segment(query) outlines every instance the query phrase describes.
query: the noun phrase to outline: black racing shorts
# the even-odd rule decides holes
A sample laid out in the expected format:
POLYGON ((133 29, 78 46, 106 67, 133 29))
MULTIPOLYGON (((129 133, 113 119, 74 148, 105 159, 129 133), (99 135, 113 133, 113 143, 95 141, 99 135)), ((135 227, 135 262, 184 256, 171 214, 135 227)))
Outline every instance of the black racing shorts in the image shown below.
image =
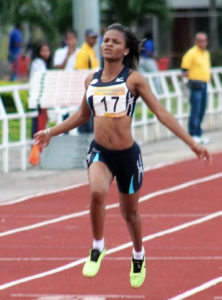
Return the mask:
POLYGON ((93 163, 99 161, 103 162, 109 169, 114 177, 116 177, 117 182, 119 191, 126 194, 132 194, 139 190, 142 184, 143 178, 143 166, 142 157, 141 153, 140 148, 135 141, 131 148, 120 150, 110 150, 105 148, 97 143, 94 139, 90 145, 89 150, 87 154, 87 163, 88 167, 93 163))

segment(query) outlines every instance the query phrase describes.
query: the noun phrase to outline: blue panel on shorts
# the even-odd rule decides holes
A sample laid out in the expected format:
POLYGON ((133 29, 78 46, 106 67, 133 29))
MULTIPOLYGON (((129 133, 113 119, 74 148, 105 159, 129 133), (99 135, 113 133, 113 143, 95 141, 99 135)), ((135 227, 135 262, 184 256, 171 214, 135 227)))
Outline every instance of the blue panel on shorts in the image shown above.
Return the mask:
POLYGON ((94 156, 93 162, 95 162, 99 161, 99 153, 96 153, 95 158, 94 156))
POLYGON ((133 184, 134 174, 131 178, 131 180, 129 190, 129 194, 133 194, 134 193, 134 189, 133 184))

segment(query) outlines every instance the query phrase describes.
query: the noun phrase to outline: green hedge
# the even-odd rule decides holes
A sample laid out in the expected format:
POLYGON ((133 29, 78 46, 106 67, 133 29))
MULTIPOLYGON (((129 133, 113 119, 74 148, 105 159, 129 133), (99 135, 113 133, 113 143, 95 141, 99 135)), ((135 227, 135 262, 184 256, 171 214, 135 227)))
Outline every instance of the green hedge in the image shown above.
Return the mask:
MULTIPOLYGON (((20 140, 21 131, 20 120, 16 120, 18 119, 14 120, 9 120, 9 141, 11 142, 15 142, 20 140)), ((31 118, 28 118, 26 124, 27 135, 27 139, 31 139, 31 127, 32 122, 31 118)), ((0 121, 0 145, 2 142, 2 129, 3 131, 2 121, 0 121)))
MULTIPOLYGON (((6 109, 7 113, 12 113, 16 112, 16 108, 14 103, 12 93, 10 92, 3 92, 5 93, 0 93, 0 95, 2 99, 4 105, 6 109)), ((23 106, 25 111, 28 111, 28 91, 24 91, 26 90, 22 91, 19 91, 20 96, 22 101, 23 106)), ((19 84, 20 84, 20 82, 16 82, 0 81, 0 86, 12 85, 19 84)))

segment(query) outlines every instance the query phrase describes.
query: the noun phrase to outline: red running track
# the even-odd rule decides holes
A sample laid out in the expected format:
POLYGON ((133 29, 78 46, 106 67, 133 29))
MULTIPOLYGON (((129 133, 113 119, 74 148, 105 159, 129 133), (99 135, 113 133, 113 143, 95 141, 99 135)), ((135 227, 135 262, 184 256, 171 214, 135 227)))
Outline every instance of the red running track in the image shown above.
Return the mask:
POLYGON ((0 299, 70 300, 75 299, 144 299, 155 300, 178 299, 218 300, 222 299, 222 241, 221 236, 222 218, 221 201, 222 187, 222 153, 214 154, 214 162, 212 167, 206 167, 197 160, 190 160, 155 169, 145 173, 144 182, 141 192, 141 198, 140 211, 143 218, 143 234, 147 260, 147 277, 143 286, 136 290, 129 287, 129 271, 132 248, 126 226, 119 213, 116 185, 112 184, 107 200, 107 208, 105 230, 106 246, 108 250, 99 274, 93 279, 85 279, 81 273, 83 262, 86 257, 91 246, 91 233, 88 209, 88 186, 84 186, 73 189, 44 196, 34 198, 18 203, 0 206, 0 299))

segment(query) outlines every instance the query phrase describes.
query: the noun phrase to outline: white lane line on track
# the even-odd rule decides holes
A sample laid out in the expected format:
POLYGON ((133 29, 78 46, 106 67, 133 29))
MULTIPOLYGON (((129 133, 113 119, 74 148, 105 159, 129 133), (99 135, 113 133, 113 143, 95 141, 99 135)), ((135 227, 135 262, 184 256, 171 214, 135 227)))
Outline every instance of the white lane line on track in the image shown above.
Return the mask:
MULTIPOLYGON (((171 213, 165 214, 160 214, 140 213, 140 216, 146 218, 144 217, 155 218, 183 218, 198 217, 202 217, 206 215, 206 213, 193 213, 175 214, 169 214, 171 213)), ((109 218, 114 218, 121 217, 119 213, 111 213, 106 217, 109 218)), ((33 217, 34 219, 34 216, 33 217)))
MULTIPOLYGON (((80 258, 78 257, 31 257, 11 257, 7 258, 1 257, 0 260, 2 262, 21 262, 19 261, 28 262, 51 261, 72 261, 77 260, 80 258)), ((159 256, 155 257, 151 256, 147 256, 146 259, 150 261, 153 260, 153 261, 172 260, 182 261, 184 260, 188 261, 197 260, 204 260, 204 261, 208 260, 212 261, 212 260, 216 261, 217 260, 222 260, 222 256, 159 256)), ((119 261, 129 261, 131 260, 131 256, 127 256, 129 257, 105 257, 104 260, 119 261)))
MULTIPOLYGON (((74 189, 83 186, 88 185, 88 182, 82 182, 84 183, 80 183, 66 187, 49 191, 47 192, 43 192, 35 194, 22 197, 21 197, 17 199, 5 202, 0 202, 0 206, 5 206, 14 204, 29 200, 33 199, 34 198, 57 193, 64 191, 74 189)), ((173 165, 181 163, 191 161, 196 159, 192 157, 189 157, 184 159, 173 161, 169 161, 164 163, 160 163, 153 166, 144 168, 144 172, 146 172, 157 169, 162 168, 173 165)), ((219 151, 218 151, 211 153, 215 155, 221 153, 220 149, 219 151)))
MULTIPOLYGON (((5 202, 0 202, 0 206, 4 206, 11 205, 22 202, 28 200, 30 200, 34 198, 57 193, 81 187, 89 184, 87 183, 89 182, 85 182, 81 183, 73 185, 58 189, 56 189, 46 192, 42 192, 32 195, 25 196, 17 199, 5 202)), ((185 159, 177 161, 169 161, 165 163, 160 163, 155 165, 151 167, 144 168, 144 172, 147 172, 152 170, 161 168, 182 162, 190 160, 193 160, 193 158, 188 158, 190 159, 185 159)))
MULTIPOLYGON (((0 290, 3 290, 13 286, 17 285, 34 280, 48 276, 67 270, 77 266, 85 262, 87 258, 88 257, 85 257, 73 262, 64 265, 44 272, 25 277, 20 279, 5 283, 1 285, 0 286, 0 290)), ((203 223, 218 217, 222 216, 222 210, 217 212, 209 215, 202 218, 191 221, 162 231, 149 235, 145 236, 143 239, 144 242, 147 241, 166 235, 176 232, 195 225, 203 223)), ((106 251, 106 255, 107 255, 132 247, 132 242, 128 242, 116 247, 110 249, 106 251)))
POLYGON ((82 183, 81 183, 73 185, 58 189, 55 189, 47 192, 47 191, 34 194, 35 195, 30 195, 13 200, 5 202, 0 202, 0 206, 4 206, 11 205, 35 198, 39 197, 53 194, 58 193, 69 190, 77 188, 84 186, 88 184, 88 182, 84 182, 82 183))
POLYGON ((218 283, 222 282, 222 276, 221 276, 219 277, 218 277, 202 284, 201 285, 196 287, 181 294, 176 296, 169 299, 167 300, 182 300, 187 298, 191 296, 207 289, 218 284, 218 283))
POLYGON ((200 178, 183 183, 170 188, 168 188, 151 193, 140 198, 139 202, 142 202, 154 197, 169 193, 174 192, 178 190, 186 188, 191 186, 209 181, 217 179, 221 177, 222 177, 222 172, 220 172, 212 175, 200 178))
MULTIPOLYGON (((50 220, 44 221, 30 225, 17 228, 13 229, 3 232, 0 233, 0 237, 2 237, 6 236, 20 232, 26 231, 38 228, 52 224, 68 220, 73 218, 85 216, 85 215, 89 214, 89 210, 83 210, 85 211, 78 212, 71 214, 66 215, 56 218, 50 220)), ((112 208, 111 206, 110 208, 112 208)))
MULTIPOLYGON (((169 218, 167 217, 174 218, 172 217, 179 218, 184 218, 197 217, 201 217, 206 215, 206 213, 185 213, 171 214, 169 213, 165 214, 159 213, 161 214, 153 213, 141 213, 139 214, 143 217, 158 218, 169 218)), ((20 213, 18 217, 17 215, 17 219, 22 219, 23 221, 25 217, 27 219, 31 219, 48 218, 52 218, 56 217, 56 214, 47 215, 41 214, 43 215, 26 214, 22 214, 20 213)), ((5 222, 5 218, 11 218, 11 214, 7 214, 7 215, 2 214, 0 217, 0 222, 3 223, 5 222)), ((120 217, 120 214, 117 212, 108 215, 107 218, 113 218, 120 217)))
POLYGON ((146 297, 143 295, 123 295, 125 294, 119 295, 110 294, 102 295, 83 295, 77 294, 79 295, 74 294, 70 295, 64 295, 60 294, 56 295, 42 294, 12 294, 9 296, 17 298, 36 298, 36 300, 72 300, 76 299, 81 300, 106 300, 107 298, 118 299, 143 299, 146 297))
MULTIPOLYGON (((172 187, 153 192, 144 196, 140 197, 139 203, 140 202, 142 202, 150 200, 152 198, 165 194, 173 192, 198 184, 217 179, 221 177, 222 177, 222 172, 211 175, 197 179, 180 184, 172 187)), ((89 210, 85 210, 83 211, 78 212, 71 214, 65 215, 60 217, 45 221, 44 221, 30 225, 12 229, 7 231, 5 231, 0 233, 0 237, 2 237, 17 233, 34 229, 45 226, 63 221, 65 221, 69 219, 80 217, 89 214, 89 210)), ((106 206, 106 210, 119 207, 119 203, 115 203, 106 206)))

